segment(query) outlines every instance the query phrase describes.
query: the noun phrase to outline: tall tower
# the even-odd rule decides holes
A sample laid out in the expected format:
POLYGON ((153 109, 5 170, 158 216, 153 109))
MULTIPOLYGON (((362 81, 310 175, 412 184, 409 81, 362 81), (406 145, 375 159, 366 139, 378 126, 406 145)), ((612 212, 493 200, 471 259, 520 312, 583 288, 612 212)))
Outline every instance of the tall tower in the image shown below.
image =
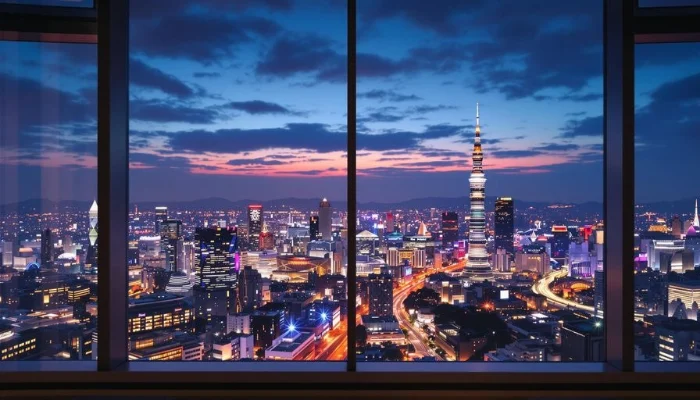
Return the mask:
POLYGON ((496 199, 495 208, 495 222, 494 226, 495 232, 495 239, 494 244, 495 249, 503 248, 511 257, 514 253, 514 208, 513 199, 509 197, 500 197, 496 199))
POLYGON ((486 223, 485 212, 485 185, 486 179, 482 168, 483 156, 480 138, 480 131, 479 108, 477 102, 475 135, 473 152, 472 157, 472 171, 469 179, 470 189, 470 211, 469 234, 469 245, 467 259, 467 263, 463 273, 463 276, 468 283, 480 282, 493 279, 493 275, 492 270, 488 261, 488 254, 486 250, 485 223, 486 223))
POLYGON ((263 206, 258 204, 252 204, 248 206, 248 240, 249 250, 254 251, 260 251, 260 235, 262 232, 262 228, 264 220, 263 211, 263 206))
POLYGON ((98 217, 98 207, 96 201, 94 200, 89 210, 89 226, 90 226, 88 234, 89 242, 88 250, 87 251, 85 265, 86 263, 86 269, 90 270, 94 270, 97 264, 97 259, 98 217))
POLYGON ((331 241, 332 239, 331 234, 332 236, 332 209, 329 201, 324 197, 319 206, 319 228, 322 240, 327 241, 331 241))

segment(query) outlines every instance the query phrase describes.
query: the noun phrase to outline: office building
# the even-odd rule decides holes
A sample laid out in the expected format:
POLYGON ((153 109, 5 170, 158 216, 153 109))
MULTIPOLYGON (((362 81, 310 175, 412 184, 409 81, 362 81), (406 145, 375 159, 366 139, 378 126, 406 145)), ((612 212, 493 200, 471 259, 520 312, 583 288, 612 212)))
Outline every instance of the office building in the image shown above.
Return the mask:
POLYGON ((85 269, 92 272, 96 272, 98 248, 97 249, 98 225, 98 207, 96 201, 94 200, 89 210, 89 230, 88 234, 89 244, 86 254, 85 263, 85 269))
POLYGON ((258 204, 248 205, 248 250, 255 251, 260 251, 260 235, 262 231, 264 221, 263 206, 258 204))
POLYGON ((392 275, 383 271, 381 274, 369 274, 368 292, 369 304, 369 315, 376 316, 389 316, 393 315, 393 279, 392 275))
POLYGON ((161 240, 160 244, 165 256, 165 269, 170 272, 174 273, 179 271, 178 266, 182 264, 179 259, 183 249, 182 222, 178 220, 168 220, 160 221, 160 230, 159 232, 161 240))
POLYGON ((567 256, 567 252, 569 248, 570 241, 569 232, 566 226, 560 225, 553 225, 552 228, 551 251, 551 257, 558 262, 563 265, 567 256))
POLYGON ((674 215, 671 222, 671 234, 673 235, 674 239, 681 239, 683 223, 678 215, 674 215))
POLYGON ((604 356, 603 349, 604 345, 603 324, 601 319, 590 319, 567 322, 564 323, 561 329, 561 361, 586 362, 600 362, 604 361, 604 356))
POLYGON ((309 232, 310 240, 312 241, 317 240, 321 240, 322 238, 320 231, 319 219, 319 215, 311 215, 309 221, 309 232))
POLYGON ((238 305, 242 312, 251 312, 262 304, 262 278, 261 274, 250 266, 245 266, 240 272, 238 282, 238 305))
POLYGON ((165 222, 168 218, 168 208, 165 206, 156 206, 155 209, 155 234, 159 234, 161 230, 161 223, 165 222))
POLYGON ((688 320, 668 319, 654 325, 655 332, 654 339, 658 355, 658 361, 694 361, 698 360, 698 343, 700 343, 700 322, 693 320, 688 320))
POLYGON ((230 333, 232 332, 240 334, 246 334, 246 335, 251 333, 251 325, 252 315, 249 313, 236 313, 234 314, 228 314, 227 316, 226 333, 230 333))
POLYGON ((510 256, 505 248, 497 248, 494 258, 495 269, 500 272, 510 272, 510 256))
POLYGON ((528 245, 522 247, 522 251, 515 254, 515 264, 516 272, 529 271, 537 272, 538 274, 543 275, 550 271, 550 259, 546 252, 545 248, 543 246, 535 245, 528 245))
POLYGON ((442 213, 442 244, 443 248, 447 248, 452 246, 458 239, 458 216, 456 212, 449 212, 447 211, 442 213))
POLYGON ((321 239, 327 241, 332 241, 332 208, 330 202, 325 198, 323 198, 319 205, 319 210, 318 214, 319 220, 319 230, 321 235, 321 239))
POLYGON ((395 221, 393 213, 387 211, 386 216, 386 233, 390 234, 394 232, 395 230, 395 221))
POLYGON ((44 229, 41 234, 41 249, 40 260, 42 268, 47 269, 52 266, 53 258, 53 251, 52 234, 50 229, 44 229))
POLYGON ((501 248, 506 250, 507 254, 514 254, 514 205, 512 197, 498 197, 495 204, 494 225, 495 234, 494 243, 494 248, 497 250, 501 248))
POLYGON ((697 310, 700 303, 700 281, 687 281, 683 282, 672 282, 668 283, 668 311, 667 316, 671 317, 677 314, 678 307, 683 307, 685 311, 685 318, 697 320, 697 310))
POLYGON ((278 303, 270 303, 254 312, 251 317, 251 331, 254 338, 255 347, 262 347, 266 348, 271 346, 275 338, 279 337, 286 320, 283 304, 280 308, 278 303))
POLYGON ((267 224, 263 223, 263 229, 259 236, 259 250, 264 251, 273 250, 275 247, 275 242, 273 233, 268 230, 267 224))
POLYGON ((485 184, 486 180, 483 168, 483 156, 481 144, 481 138, 479 116, 479 108, 477 103, 475 134, 472 157, 472 171, 469 179, 470 191, 469 245, 468 251, 467 262, 463 275, 467 284, 493 279, 492 271, 488 259, 488 254, 486 248, 486 241, 485 230, 486 222, 485 199, 485 184))
POLYGON ((184 297, 169 293, 152 294, 143 295, 138 298, 129 299, 127 315, 128 323, 127 329, 129 334, 165 330, 169 331, 176 330, 189 331, 192 327, 192 323, 194 316, 193 307, 190 301, 184 297))

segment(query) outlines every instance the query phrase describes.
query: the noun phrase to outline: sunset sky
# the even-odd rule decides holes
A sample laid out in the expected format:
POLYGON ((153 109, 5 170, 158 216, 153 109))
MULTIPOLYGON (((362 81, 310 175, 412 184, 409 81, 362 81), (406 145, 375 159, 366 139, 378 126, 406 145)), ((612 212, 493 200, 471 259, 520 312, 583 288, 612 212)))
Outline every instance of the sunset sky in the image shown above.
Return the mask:
MULTIPOLYGON (((597 0, 557 1, 358 0, 358 65, 358 201, 388 201, 422 197, 467 195, 476 101, 480 103, 487 183, 486 194, 538 201, 602 201, 602 6, 597 0)), ((131 201, 188 200, 216 196, 234 200, 309 197, 345 198, 346 100, 346 13, 344 0, 303 0, 171 1, 144 0, 132 3, 130 93, 131 201)), ((95 46, 0 42, 0 203, 35 197, 58 199, 93 199, 96 185, 96 50, 95 46)), ((638 200, 644 201, 700 195, 692 162, 700 141, 700 44, 666 44, 637 46, 637 143, 638 200)))

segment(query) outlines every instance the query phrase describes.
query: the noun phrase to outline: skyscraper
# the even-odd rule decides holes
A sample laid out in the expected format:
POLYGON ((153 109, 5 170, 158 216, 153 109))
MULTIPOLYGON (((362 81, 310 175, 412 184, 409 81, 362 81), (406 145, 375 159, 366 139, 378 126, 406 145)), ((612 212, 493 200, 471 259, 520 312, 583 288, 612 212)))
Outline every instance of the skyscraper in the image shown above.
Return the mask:
POLYGON ((50 229, 44 229, 41 234, 41 265, 42 269, 51 267, 53 260, 53 254, 52 235, 50 229))
POLYGON ((160 226, 162 222, 165 222, 168 218, 168 208, 165 206, 156 206, 155 209, 155 233, 158 234, 161 230, 160 226))
POLYGON ((235 253, 237 249, 237 238, 234 230, 217 227, 211 228, 197 228, 195 232, 195 275, 194 298, 196 326, 199 332, 203 332, 207 323, 211 323, 218 329, 225 328, 226 316, 228 311, 231 307, 230 300, 235 300, 235 292, 237 277, 235 269, 235 253))
POLYGON ((395 229, 395 222, 393 213, 389 212, 387 213, 386 214, 386 233, 393 233, 395 229))
POLYGON ((94 200, 89 210, 89 227, 90 225, 88 236, 89 240, 89 244, 86 256, 86 262, 85 260, 86 269, 94 270, 97 265, 97 258, 98 216, 98 207, 96 201, 94 200))
POLYGON ((559 262, 564 265, 567 252, 569 248, 570 241, 569 232, 565 226, 554 225, 552 228, 552 245, 551 252, 552 258, 559 262))
POLYGON ((485 185, 486 179, 482 168, 483 158, 480 135, 479 107, 477 102, 475 135, 473 152, 472 157, 472 171, 469 179, 470 189, 470 211, 469 234, 469 246, 467 258, 467 263, 463 275, 467 282, 480 282, 484 280, 489 280, 493 278, 492 270, 488 261, 488 254, 486 250, 485 223, 486 223, 485 210, 485 185))
POLYGON ((383 271, 379 274, 369 274, 369 282, 368 286, 369 296, 369 315, 378 316, 389 316, 393 315, 393 280, 392 275, 387 272, 383 271))
POLYGON ((500 197, 496 199, 495 208, 495 249, 501 248, 506 250, 507 253, 514 254, 514 210, 513 199, 509 197, 500 197))
POLYGON ((322 240, 327 241, 332 241, 331 233, 332 235, 332 209, 329 201, 324 197, 319 206, 319 228, 322 240))
POLYGON ((273 233, 268 230, 267 224, 264 223, 262 231, 259 236, 259 250, 270 250, 274 249, 275 242, 273 233))
POLYGON ((317 240, 321 240, 321 236, 319 228, 319 217, 315 215, 314 216, 310 216, 309 225, 310 240, 312 241, 317 240))
POLYGON ((447 248, 452 246, 458 239, 458 216, 456 212, 442 212, 442 231, 443 235, 442 240, 443 247, 447 248))
POLYGON ((248 205, 248 239, 249 249, 253 251, 258 251, 260 248, 260 233, 261 235, 264 220, 263 213, 263 209, 262 205, 248 205))
POLYGON ((250 266, 245 266, 240 272, 239 279, 238 302, 242 312, 251 312, 258 307, 259 307, 262 300, 262 279, 261 274, 250 266))
POLYGON ((178 220, 168 220, 170 219, 160 222, 161 247, 164 249, 166 265, 166 270, 174 273, 178 271, 179 260, 179 256, 182 251, 182 222, 178 220))

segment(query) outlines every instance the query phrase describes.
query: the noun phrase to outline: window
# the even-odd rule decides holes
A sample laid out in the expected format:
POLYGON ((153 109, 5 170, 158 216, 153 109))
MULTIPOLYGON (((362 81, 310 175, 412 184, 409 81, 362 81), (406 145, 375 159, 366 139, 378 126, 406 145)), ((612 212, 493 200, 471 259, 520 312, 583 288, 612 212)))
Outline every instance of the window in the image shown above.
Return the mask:
POLYGON ((700 359, 697 346, 700 341, 700 324, 697 313, 700 276, 697 267, 700 263, 697 202, 696 171, 688 166, 688 160, 693 158, 693 150, 700 121, 697 116, 700 76, 698 68, 700 43, 671 43, 666 44, 641 44, 636 46, 635 121, 635 164, 636 172, 635 243, 635 360, 640 361, 696 361, 700 359))
POLYGON ((94 0, 0 0, 0 3, 4 3, 24 5, 51 6, 71 7, 90 8, 94 6, 94 0))
POLYGON ((346 10, 344 2, 244 2, 198 1, 169 2, 140 0, 131 2, 129 274, 129 360, 248 360, 341 361, 347 358, 347 218, 345 208, 346 166, 346 10))
POLYGON ((46 44, 27 42, 0 42, 0 199, 0 235, 2 259, 0 270, 0 350, 3 361, 50 360, 90 360, 93 352, 92 337, 96 330, 97 314, 97 236, 99 230, 96 199, 96 46, 85 44, 46 44))
POLYGON ((358 361, 603 361, 603 307, 602 98, 602 8, 599 2, 582 1, 472 2, 445 0, 429 2, 358 1, 358 96, 357 141, 358 189, 357 280, 361 319, 357 332, 358 361))

